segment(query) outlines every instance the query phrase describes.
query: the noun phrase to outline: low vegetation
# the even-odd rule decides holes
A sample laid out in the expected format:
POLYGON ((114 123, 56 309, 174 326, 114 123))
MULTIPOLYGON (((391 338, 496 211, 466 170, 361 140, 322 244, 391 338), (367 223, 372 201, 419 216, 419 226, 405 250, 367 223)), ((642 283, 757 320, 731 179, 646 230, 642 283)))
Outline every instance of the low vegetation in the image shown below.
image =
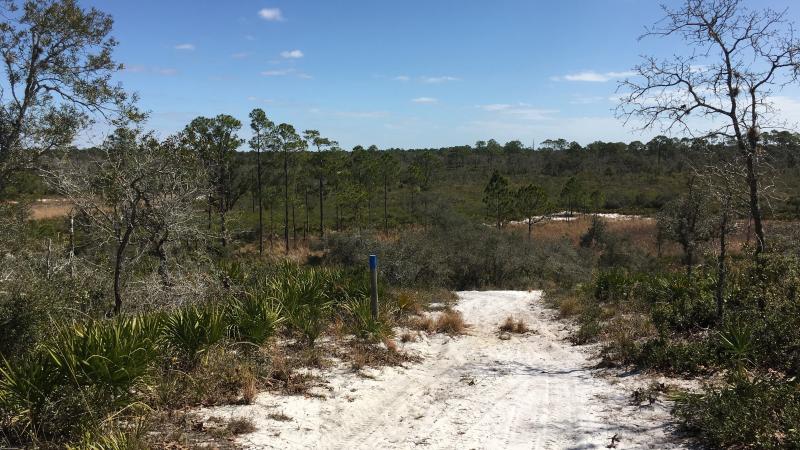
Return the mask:
POLYGON ((516 319, 512 316, 508 316, 505 320, 499 327, 500 332, 523 334, 531 331, 526 324, 524 320, 520 318, 516 319))
MULTIPOLYGON (((341 270, 307 268, 283 262, 280 266, 251 270, 246 276, 234 275, 228 296, 216 302, 191 304, 173 309, 103 320, 87 320, 64 324, 26 353, 6 359, 0 371, 0 422, 5 440, 10 443, 41 442, 72 442, 87 433, 101 433, 134 420, 148 410, 183 406, 252 402, 259 389, 281 389, 291 392, 303 391, 313 381, 304 375, 294 373, 294 367, 323 364, 324 357, 317 349, 318 339, 337 318, 347 323, 354 339, 341 340, 355 366, 395 364, 409 360, 391 344, 384 345, 380 341, 391 335, 392 324, 400 318, 393 296, 383 297, 385 306, 378 320, 367 320, 362 306, 366 297, 364 282, 341 270), (284 357, 286 345, 300 346, 284 357), (275 340, 278 334, 289 340, 282 344, 275 340)), ((448 330, 463 326, 463 322, 448 322, 448 330)))
MULTIPOLYGON (((231 437, 252 431, 249 421, 198 420, 185 410, 200 406, 254 402, 260 390, 313 395, 319 371, 336 359, 366 377, 365 368, 415 361, 396 344, 414 342, 425 333, 466 334, 470 327, 454 307, 454 289, 542 289, 560 317, 575 320, 574 343, 599 343, 601 364, 703 379, 707 383, 695 392, 676 394, 675 414, 685 429, 709 446, 736 448, 800 448, 800 235, 799 134, 770 126, 769 101, 780 97, 778 88, 798 81, 797 44, 782 12, 743 8, 738 0, 688 0, 651 30, 657 37, 684 33, 690 52, 673 60, 648 59, 620 88, 618 118, 687 131, 692 138, 657 136, 648 141, 579 143, 549 138, 530 148, 517 140, 431 149, 385 149, 357 146, 348 152, 318 131, 274 122, 258 107, 249 114, 250 140, 240 138, 243 122, 228 114, 194 118, 179 132, 163 138, 145 128, 147 115, 136 106, 137 98, 112 81, 123 65, 114 60, 113 17, 72 0, 18 0, 3 2, 0 49, 5 61, 0 95, 0 447, 101 449, 191 446, 198 441, 230 444, 231 437), (366 256, 379 256, 379 312, 372 316, 366 256), (109 130, 99 146, 77 149, 74 140, 109 130), (689 130, 689 114, 710 118, 716 130, 689 130), (648 214, 631 220, 609 221, 602 213, 648 214), (58 197, 48 209, 43 197, 58 197)), ((501 335, 530 332, 523 319, 510 317, 498 325, 501 335)), ((655 401, 662 389, 654 387, 635 392, 635 403, 655 401)))

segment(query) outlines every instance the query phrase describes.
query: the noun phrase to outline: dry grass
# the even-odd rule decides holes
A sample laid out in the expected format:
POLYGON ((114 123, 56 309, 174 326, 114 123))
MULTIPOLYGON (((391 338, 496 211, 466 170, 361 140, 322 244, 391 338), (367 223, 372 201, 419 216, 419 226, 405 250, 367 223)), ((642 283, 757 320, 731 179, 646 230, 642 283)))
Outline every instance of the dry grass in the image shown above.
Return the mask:
POLYGON ((383 345, 379 345, 353 341, 347 352, 336 354, 343 360, 348 362, 355 372, 367 367, 396 366, 406 362, 414 362, 419 361, 419 358, 398 350, 395 342, 387 339, 383 345))
POLYGON ((407 331, 400 335, 400 342, 403 343, 416 342, 417 340, 417 335, 409 331, 407 331))
POLYGON ((510 314, 500 326, 499 329, 502 332, 523 334, 529 332, 530 330, 524 320, 522 319, 515 320, 514 316, 510 314))
POLYGON ((400 289, 394 292, 395 299, 400 312, 420 315, 423 311, 423 306, 424 300, 419 291, 410 289, 400 289))
POLYGON ((606 344, 601 353, 601 366, 613 366, 619 363, 626 364, 631 363, 638 355, 637 343, 645 338, 650 338, 657 335, 657 331, 652 322, 650 315, 637 312, 628 312, 618 311, 616 315, 608 321, 601 334, 601 338, 606 344))
POLYGON ((410 321, 410 325, 412 329, 422 331, 430 334, 436 332, 436 322, 431 316, 426 315, 422 316, 416 317, 410 321))
POLYGON ((425 332, 429 334, 436 333, 445 333, 451 335, 457 335, 464 334, 468 326, 464 321, 461 313, 446 306, 437 316, 426 315, 413 318, 409 324, 411 329, 425 332))
POLYGON ((244 369, 241 373, 242 396, 244 404, 252 404, 258 393, 258 389, 257 380, 255 376, 250 369, 244 369))
POLYGON ((561 299, 558 304, 559 316, 561 318, 567 318, 575 316, 579 314, 583 310, 583 306, 579 298, 574 295, 570 295, 561 299))
MULTIPOLYGON (((624 236, 629 243, 642 250, 650 256, 657 256, 659 251, 656 239, 657 229, 656 219, 647 217, 631 219, 621 220, 613 220, 605 219, 606 232, 619 236, 624 236)), ((579 245, 580 238, 591 225, 592 215, 577 216, 569 221, 552 221, 535 224, 533 231, 533 238, 548 241, 555 241, 567 239, 575 245, 579 245)), ((753 245, 753 232, 747 221, 738 221, 736 230, 729 236, 728 241, 731 254, 739 254, 747 244, 753 245)), ((668 257, 679 257, 682 253, 680 245, 670 242, 664 242, 661 247, 661 255, 668 257)), ((792 227, 796 226, 797 222, 783 221, 765 221, 765 225, 779 227, 787 226, 792 227)), ((519 233, 527 234, 527 225, 513 225, 519 233)), ((713 248, 718 245, 714 240, 704 245, 709 248, 713 248)))
POLYGON ((291 421, 292 419, 291 417, 282 412, 277 412, 275 413, 269 413, 267 417, 273 420, 278 421, 291 421))
POLYGON ((460 335, 466 332, 467 325, 463 319, 463 315, 458 311, 450 309, 447 309, 441 313, 436 320, 435 325, 435 330, 440 333, 445 333, 449 335, 460 335))
POLYGON ((73 209, 73 204, 65 199, 40 199, 31 205, 30 212, 30 218, 34 220, 52 219, 62 217, 67 217, 73 209))
POLYGON ((251 420, 247 418, 237 418, 229 421, 226 426, 226 430, 230 435, 235 436, 255 432, 256 428, 251 420))
POLYGON ((391 339, 385 339, 383 342, 388 352, 392 353, 396 353, 398 352, 397 345, 395 341, 391 339))

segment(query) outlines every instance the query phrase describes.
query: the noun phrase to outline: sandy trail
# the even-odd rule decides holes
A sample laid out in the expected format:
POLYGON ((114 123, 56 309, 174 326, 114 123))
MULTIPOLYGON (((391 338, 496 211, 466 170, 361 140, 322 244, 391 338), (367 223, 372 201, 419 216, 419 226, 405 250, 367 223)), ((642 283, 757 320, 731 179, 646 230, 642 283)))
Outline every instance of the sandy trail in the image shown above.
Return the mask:
POLYGON ((668 409, 661 403, 646 407, 632 406, 629 402, 631 390, 650 381, 636 377, 602 376, 591 368, 590 349, 572 346, 565 338, 568 332, 564 324, 553 319, 553 313, 542 305, 541 292, 494 291, 490 292, 461 292, 457 307, 471 326, 469 335, 453 338, 437 335, 406 345, 405 349, 421 355, 424 361, 404 367, 386 368, 367 372, 372 378, 361 376, 344 367, 331 371, 324 399, 262 393, 253 405, 215 408, 204 413, 223 417, 250 417, 258 431, 240 437, 239 442, 247 448, 363 448, 377 449, 411 448, 498 449, 504 448, 549 449, 581 449, 606 448, 616 433, 621 439, 616 448, 682 448, 671 440, 668 409), (498 338, 497 326, 510 314, 524 319, 535 332, 502 340, 498 338), (272 412, 290 416, 291 421, 278 421, 268 417, 272 412))

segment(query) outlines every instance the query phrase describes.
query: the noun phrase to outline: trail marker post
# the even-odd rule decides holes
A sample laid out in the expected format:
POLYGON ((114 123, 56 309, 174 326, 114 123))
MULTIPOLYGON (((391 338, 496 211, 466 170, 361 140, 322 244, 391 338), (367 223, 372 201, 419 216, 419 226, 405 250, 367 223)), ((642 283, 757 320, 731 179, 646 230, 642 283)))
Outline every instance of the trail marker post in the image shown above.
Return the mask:
POLYGON ((377 320, 378 316, 378 298, 377 267, 377 255, 369 255, 369 262, 371 285, 371 297, 370 306, 371 316, 373 320, 377 320))

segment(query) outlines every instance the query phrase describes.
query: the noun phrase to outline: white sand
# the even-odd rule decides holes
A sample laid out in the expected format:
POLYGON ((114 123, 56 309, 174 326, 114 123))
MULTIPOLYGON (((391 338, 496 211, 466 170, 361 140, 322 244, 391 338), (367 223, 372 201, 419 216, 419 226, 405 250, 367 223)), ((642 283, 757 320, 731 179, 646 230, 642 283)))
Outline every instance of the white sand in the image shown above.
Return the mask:
POLYGON ((632 390, 651 381, 637 376, 619 377, 591 369, 591 348, 573 346, 564 338, 568 335, 567 324, 554 320, 553 313, 542 306, 540 292, 495 291, 491 292, 462 292, 457 307, 472 326, 469 335, 454 338, 438 335, 405 345, 405 350, 421 354, 423 362, 406 366, 367 371, 374 379, 363 377, 344 367, 326 373, 329 384, 324 399, 262 393, 253 405, 213 408, 202 413, 223 417, 250 417, 258 430, 240 437, 238 442, 248 448, 337 448, 392 449, 396 448, 463 449, 582 449, 605 448, 616 433, 621 439, 616 448, 683 448, 670 440, 668 406, 659 401, 653 406, 641 407, 629 405, 632 390), (510 314, 522 318, 537 332, 502 340, 498 338, 497 327, 510 314), (271 413, 284 413, 292 421, 278 421, 267 417, 271 413))
MULTIPOLYGON (((534 216, 533 219, 536 224, 543 222, 549 222, 573 221, 579 218, 595 216, 610 221, 645 220, 653 220, 653 219, 645 216, 637 215, 631 215, 615 213, 577 213, 571 214, 567 211, 563 211, 544 216, 534 216)), ((511 225, 527 225, 527 219, 523 219, 521 220, 512 220, 508 222, 511 225)), ((487 224, 490 226, 495 226, 492 224, 487 224)))

